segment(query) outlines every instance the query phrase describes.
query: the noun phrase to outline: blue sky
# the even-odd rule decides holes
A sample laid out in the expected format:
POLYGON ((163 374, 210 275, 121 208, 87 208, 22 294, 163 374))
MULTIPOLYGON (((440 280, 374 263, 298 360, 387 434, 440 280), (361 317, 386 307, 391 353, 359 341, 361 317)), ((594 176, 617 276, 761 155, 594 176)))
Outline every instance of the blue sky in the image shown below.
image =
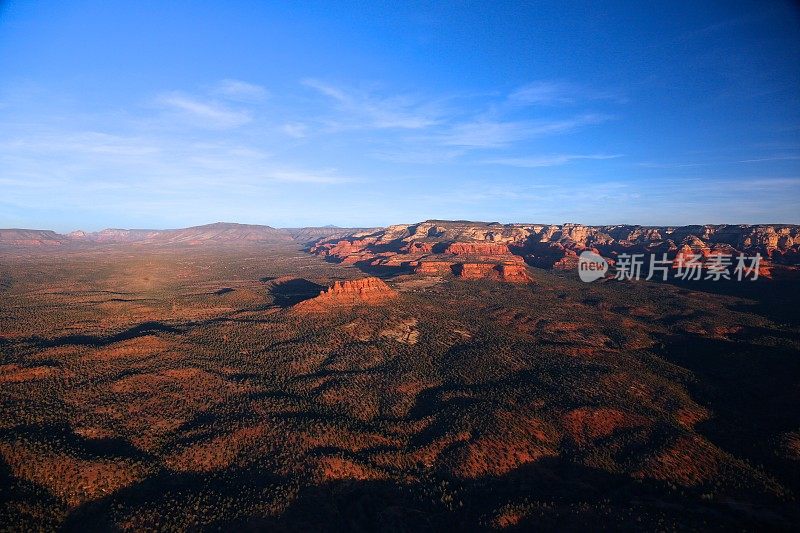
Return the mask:
POLYGON ((223 220, 279 226, 321 225, 372 226, 440 218, 514 222, 613 224, 800 223, 800 11, 792 2, 311 2, 13 1, 0 2, 0 226, 92 230, 108 227, 181 227, 223 220))

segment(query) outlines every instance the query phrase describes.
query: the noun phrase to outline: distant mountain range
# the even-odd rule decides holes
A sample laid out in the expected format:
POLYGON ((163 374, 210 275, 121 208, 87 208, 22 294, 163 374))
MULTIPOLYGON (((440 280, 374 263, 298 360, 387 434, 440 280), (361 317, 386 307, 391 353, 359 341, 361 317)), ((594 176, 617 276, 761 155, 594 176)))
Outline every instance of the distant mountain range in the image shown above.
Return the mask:
MULTIPOLYGON (((591 226, 576 224, 507 224, 464 221, 429 220, 420 223, 389 226, 385 228, 341 228, 333 226, 294 228, 274 228, 269 226, 228 223, 217 223, 181 229, 160 230, 142 229, 108 229, 92 233, 79 231, 61 235, 51 230, 0 229, 0 247, 36 247, 120 244, 143 245, 231 245, 253 243, 298 242, 311 251, 335 261, 374 266, 414 266, 432 260, 449 261, 451 255, 506 259, 512 256, 529 264, 549 268, 573 268, 579 252, 589 249, 610 258, 626 252, 682 254, 699 253, 703 255, 718 254, 758 253, 775 264, 800 265, 800 226, 784 224, 659 226, 619 225, 591 226)), ((432 263, 421 268, 433 268, 432 263)))
POLYGON ((222 244, 264 242, 287 242, 306 239, 311 240, 327 237, 337 234, 347 235, 353 231, 334 227, 291 229, 277 229, 269 226, 218 222, 211 224, 179 229, 158 230, 152 229, 106 229, 95 232, 76 231, 66 234, 60 234, 50 230, 12 229, 0 229, 0 245, 13 246, 59 246, 84 243, 107 244, 132 244, 195 245, 211 243, 222 244))

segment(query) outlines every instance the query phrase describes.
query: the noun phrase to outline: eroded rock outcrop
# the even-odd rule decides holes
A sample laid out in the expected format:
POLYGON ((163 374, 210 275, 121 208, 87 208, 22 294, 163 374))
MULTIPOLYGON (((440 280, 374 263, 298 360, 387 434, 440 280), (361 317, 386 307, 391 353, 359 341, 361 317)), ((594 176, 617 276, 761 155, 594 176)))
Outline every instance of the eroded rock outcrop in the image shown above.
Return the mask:
POLYGON ((507 244, 497 244, 490 242, 456 242, 449 245, 444 251, 444 253, 460 256, 467 256, 471 255, 484 256, 502 256, 511 254, 507 244))
POLYGON ((466 277, 501 279, 505 277, 493 274, 507 268, 500 265, 516 262, 542 268, 565 270, 575 270, 581 251, 590 250, 606 258, 610 264, 615 264, 620 254, 646 254, 661 258, 663 253, 678 265, 691 255, 699 255, 701 262, 706 262, 718 254, 734 256, 761 254, 760 272, 766 277, 775 265, 800 266, 800 226, 736 225, 703 225, 672 227, 651 227, 631 225, 587 226, 576 224, 550 225, 481 223, 477 222, 432 220, 416 224, 391 226, 374 232, 356 234, 344 239, 323 240, 314 245, 309 251, 344 264, 363 264, 372 267, 401 267, 422 275, 439 275, 459 271, 466 277), (490 266, 459 266, 469 264, 490 266))
POLYGON ((456 263, 451 261, 439 261, 433 260, 431 261, 419 261, 414 267, 414 273, 425 275, 440 275, 452 273, 452 270, 456 263))
POLYGON ((473 280, 484 279, 517 283, 526 283, 532 281, 531 277, 525 266, 515 263, 502 263, 498 264, 490 263, 463 263, 454 266, 455 274, 460 278, 473 280))
POLYGON ((532 281, 532 278, 528 269, 524 264, 512 263, 503 263, 499 265, 500 280, 515 283, 527 283, 532 281))
POLYGON ((380 304, 397 297, 397 293, 378 277, 367 277, 354 280, 336 281, 328 288, 320 292, 318 296, 298 303, 292 308, 295 312, 304 313, 325 312, 337 308, 345 308, 363 304, 368 305, 380 304))

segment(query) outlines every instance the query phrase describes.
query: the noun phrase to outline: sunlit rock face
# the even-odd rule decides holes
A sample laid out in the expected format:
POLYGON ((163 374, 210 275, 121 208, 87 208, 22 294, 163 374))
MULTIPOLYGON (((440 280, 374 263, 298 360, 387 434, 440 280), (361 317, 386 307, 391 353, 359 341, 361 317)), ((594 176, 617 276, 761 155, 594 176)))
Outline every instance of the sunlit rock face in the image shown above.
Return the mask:
POLYGON ((469 279, 487 278, 502 281, 513 281, 526 277, 521 274, 503 275, 502 270, 512 271, 500 265, 514 262, 547 269, 570 270, 575 268, 581 251, 590 250, 604 257, 612 264, 621 253, 665 254, 678 265, 692 255, 700 255, 703 261, 716 254, 753 256, 757 253, 762 256, 760 271, 766 278, 775 264, 792 267, 800 265, 800 230, 799 226, 735 225, 717 225, 669 227, 650 227, 631 225, 588 226, 577 224, 549 225, 484 223, 479 222, 434 220, 410 225, 397 225, 370 232, 355 232, 350 236, 318 241, 309 251, 337 262, 378 267, 406 267, 415 273, 426 275, 454 274, 469 279))
POLYGON ((318 296, 301 302, 294 306, 294 310, 299 313, 325 312, 330 309, 345 307, 350 307, 361 304, 372 305, 380 304, 396 297, 397 293, 381 280, 375 277, 368 277, 360 279, 334 282, 328 289, 321 291, 318 296))

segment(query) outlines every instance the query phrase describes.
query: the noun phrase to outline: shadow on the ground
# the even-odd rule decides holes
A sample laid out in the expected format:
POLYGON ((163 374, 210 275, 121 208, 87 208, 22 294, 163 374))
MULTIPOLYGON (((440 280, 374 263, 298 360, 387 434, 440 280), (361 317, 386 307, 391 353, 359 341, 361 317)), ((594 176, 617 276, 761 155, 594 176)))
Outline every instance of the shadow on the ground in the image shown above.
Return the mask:
POLYGON ((118 528, 112 517, 132 517, 143 511, 139 524, 153 523, 170 529, 182 527, 201 494, 207 511, 196 516, 201 520, 194 527, 199 531, 310 531, 333 532, 356 531, 480 531, 516 525, 516 530, 592 530, 601 527, 617 530, 670 529, 678 526, 690 529, 790 528, 797 514, 790 506, 778 503, 737 507, 720 500, 702 500, 698 489, 672 487, 662 482, 606 472, 558 458, 547 458, 525 465, 505 475, 464 480, 420 469, 418 480, 402 483, 385 480, 338 480, 315 485, 304 485, 295 493, 289 480, 259 469, 231 469, 207 474, 162 472, 146 480, 73 510, 64 525, 64 531, 98 531, 118 528), (253 487, 270 488, 263 503, 286 509, 276 515, 254 515, 245 509, 255 507, 253 487), (216 508, 214 502, 230 502, 216 508))
POLYGON ((783 433, 798 430, 798 384, 800 380, 800 354, 790 347, 778 346, 767 347, 749 342, 748 336, 753 333, 746 330, 733 341, 690 336, 674 337, 663 343, 657 353, 661 358, 690 370, 696 378, 687 385, 694 399, 711 410, 712 417, 699 424, 696 429, 719 447, 738 457, 744 457, 753 463, 763 465, 793 490, 800 490, 800 465, 795 461, 774 453, 775 444, 783 433))
POLYGON ((291 279, 275 285, 269 290, 274 300, 275 305, 283 308, 290 307, 300 302, 314 297, 327 287, 302 278, 291 279))
POLYGON ((130 328, 119 333, 108 336, 76 335, 69 335, 52 339, 44 339, 36 337, 31 339, 38 349, 58 347, 70 345, 100 347, 122 341, 159 333, 182 333, 181 329, 156 321, 149 321, 130 328))

